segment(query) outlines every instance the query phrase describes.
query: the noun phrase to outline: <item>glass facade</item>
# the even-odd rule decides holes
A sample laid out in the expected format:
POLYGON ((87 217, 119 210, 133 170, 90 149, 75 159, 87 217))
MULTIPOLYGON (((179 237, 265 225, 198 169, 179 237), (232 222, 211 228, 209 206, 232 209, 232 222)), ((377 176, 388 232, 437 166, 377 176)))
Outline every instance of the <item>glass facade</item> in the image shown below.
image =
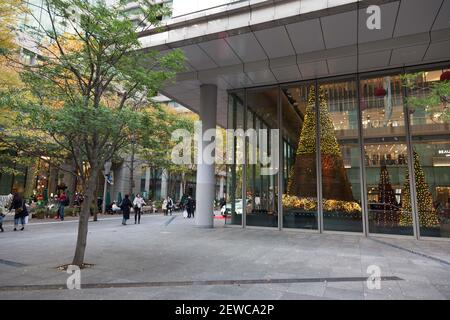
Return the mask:
POLYGON ((408 162, 408 153, 405 114, 404 95, 404 88, 399 74, 395 75, 389 75, 364 78, 360 82, 362 125, 364 148, 364 157, 366 189, 368 202, 367 206, 369 226, 369 232, 375 233, 409 235, 413 235, 412 213, 410 199, 403 194, 409 186, 409 181, 407 177, 409 173, 408 162))
POLYGON ((448 117, 443 117, 443 112, 448 112, 448 97, 444 97, 439 94, 441 82, 440 76, 444 70, 435 70, 431 69, 420 72, 416 71, 408 74, 413 77, 413 83, 406 91, 411 139, 412 158, 411 173, 408 179, 414 179, 413 190, 414 197, 411 197, 416 213, 420 235, 427 237, 450 237, 450 125, 448 117))
POLYGON ((242 162, 227 165, 227 224, 292 229, 309 229, 317 232, 338 231, 368 234, 388 234, 421 237, 437 237, 450 238, 450 121, 445 114, 449 97, 439 97, 440 75, 447 70, 441 66, 428 69, 407 69, 318 80, 270 87, 245 89, 229 92, 228 129, 242 129, 243 142, 239 142, 239 134, 233 131, 234 157, 241 153, 242 162), (279 165, 270 164, 272 170, 267 173, 261 160, 261 152, 266 156, 279 154, 279 165), (278 145, 270 135, 272 131, 278 132, 278 145))
POLYGON ((286 169, 283 175, 283 194, 282 198, 283 218, 283 228, 318 229, 317 190, 316 145, 316 108, 315 89, 314 84, 308 83, 303 85, 284 87, 281 90, 282 131, 283 143, 286 147, 285 158, 284 156, 286 169))
MULTIPOLYGON (((227 140, 227 144, 233 144, 233 154, 227 154, 228 159, 227 162, 233 164, 227 166, 226 212, 227 212, 225 224, 240 225, 243 223, 243 213, 244 209, 243 200, 244 186, 243 181, 244 161, 243 157, 244 153, 244 146, 238 136, 233 136, 231 140, 227 140)), ((244 107, 245 95, 244 91, 229 94, 228 117, 228 128, 236 131, 244 129, 244 107)))
POLYGON ((274 142, 272 133, 279 128, 278 123, 278 87, 265 89, 251 90, 247 91, 246 124, 246 186, 245 190, 246 194, 246 226, 255 226, 278 227, 278 170, 270 170, 272 165, 271 161, 273 154, 277 148, 273 148, 273 144, 278 144, 278 138, 274 142))
POLYGON ((359 232, 363 232, 361 203, 362 195, 360 172, 360 155, 358 129, 358 110, 356 80, 347 80, 349 81, 329 82, 319 84, 320 140, 320 159, 321 167, 323 226, 324 230, 329 230, 359 232))

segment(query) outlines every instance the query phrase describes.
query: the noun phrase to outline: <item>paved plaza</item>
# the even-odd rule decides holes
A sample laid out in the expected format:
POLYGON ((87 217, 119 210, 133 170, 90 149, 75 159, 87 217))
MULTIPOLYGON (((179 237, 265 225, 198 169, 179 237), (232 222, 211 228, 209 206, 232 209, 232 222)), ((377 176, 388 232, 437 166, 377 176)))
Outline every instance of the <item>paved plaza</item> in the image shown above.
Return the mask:
POLYGON ((140 225, 134 225, 133 219, 128 226, 122 226, 119 216, 102 217, 98 222, 90 222, 86 262, 95 265, 81 271, 82 290, 67 290, 65 286, 68 274, 56 268, 61 265, 69 263, 73 255, 77 229, 77 221, 53 222, 32 222, 22 231, 13 232, 11 225, 6 224, 4 233, 0 233, 0 299, 235 299, 450 299, 450 243, 443 241, 417 241, 409 239, 377 238, 365 238, 354 235, 318 234, 302 232, 224 227, 223 220, 215 219, 216 229, 195 228, 193 220, 184 219, 179 214, 172 217, 157 215, 144 215, 140 225), (366 268, 371 265, 380 266, 382 279, 380 289, 368 289, 366 279, 368 275, 366 268))

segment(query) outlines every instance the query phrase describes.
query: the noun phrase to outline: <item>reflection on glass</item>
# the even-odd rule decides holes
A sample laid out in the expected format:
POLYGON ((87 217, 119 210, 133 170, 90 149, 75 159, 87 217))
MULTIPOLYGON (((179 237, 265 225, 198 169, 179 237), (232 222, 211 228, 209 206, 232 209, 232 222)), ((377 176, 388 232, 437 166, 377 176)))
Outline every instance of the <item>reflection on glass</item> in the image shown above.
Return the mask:
MULTIPOLYGON (((409 75, 404 78, 408 88, 408 102, 414 158, 415 189, 416 187, 418 217, 421 236, 438 237, 450 237, 450 128, 449 119, 445 112, 448 107, 443 95, 450 92, 450 82, 441 81, 440 77, 445 70, 433 70, 417 74, 409 75)), ((405 222, 411 223, 406 218, 405 222)))
POLYGON ((356 85, 355 81, 322 84, 319 88, 320 136, 322 182, 323 212, 324 230, 362 232, 362 219, 360 179, 358 125, 357 114, 356 85))
POLYGON ((366 175, 366 182, 368 205, 369 232, 374 233, 413 235, 411 201, 408 175, 406 136, 403 100, 403 86, 399 75, 367 79, 361 81, 361 99, 360 104, 362 112, 362 120, 364 143, 366 175))
POLYGON ((317 216, 317 185, 316 162, 316 126, 315 93, 314 85, 305 85, 282 89, 282 121, 283 125, 282 134, 284 143, 287 144, 286 150, 293 150, 285 153, 289 157, 285 159, 286 167, 290 169, 288 174, 284 176, 284 192, 282 201, 283 211, 283 228, 293 228, 318 229, 317 216))
MULTIPOLYGON (((224 223, 234 225, 241 225, 243 212, 242 200, 243 170, 243 165, 237 161, 240 152, 242 152, 243 145, 238 143, 238 138, 234 137, 232 142, 234 146, 228 150, 232 150, 231 160, 227 166, 227 183, 225 215, 226 219, 224 223)), ((232 93, 229 95, 228 118, 228 129, 244 129, 244 114, 243 116, 244 109, 243 105, 244 101, 244 95, 242 91, 237 93, 232 93)))
POLYGON ((277 181, 279 165, 273 161, 262 163, 262 158, 271 159, 279 152, 278 147, 278 138, 273 139, 272 134, 274 129, 278 130, 278 109, 277 105, 278 97, 278 89, 276 88, 249 91, 247 94, 247 111, 246 126, 248 138, 247 140, 246 193, 245 209, 246 215, 246 225, 251 226, 278 227, 278 188, 277 181))

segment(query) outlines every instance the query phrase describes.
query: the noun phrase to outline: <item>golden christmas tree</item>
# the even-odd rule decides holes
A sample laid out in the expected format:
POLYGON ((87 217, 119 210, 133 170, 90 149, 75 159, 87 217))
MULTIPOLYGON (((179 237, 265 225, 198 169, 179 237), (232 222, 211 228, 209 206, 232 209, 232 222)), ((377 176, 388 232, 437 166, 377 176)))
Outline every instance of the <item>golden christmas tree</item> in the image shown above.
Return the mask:
MULTIPOLYGON (((342 156, 334 131, 334 126, 329 114, 327 102, 323 88, 320 86, 319 93, 320 129, 320 145, 322 177, 322 190, 324 199, 330 199, 346 201, 353 201, 353 196, 350 184, 346 173, 342 156)), ((289 178, 287 195, 301 197, 316 197, 316 133, 315 102, 316 98, 314 85, 309 90, 308 101, 305 114, 303 126, 300 134, 296 156, 295 164, 289 178)))
MULTIPOLYGON (((420 164, 420 159, 418 154, 414 149, 414 170, 416 186, 417 200, 419 219, 419 225, 422 227, 435 227, 439 226, 439 222, 437 213, 433 205, 433 200, 432 195, 429 190, 428 184, 426 183, 425 176, 422 166, 420 164)), ((402 193, 402 210, 400 218, 400 226, 412 226, 412 220, 411 196, 410 187, 410 176, 407 169, 406 178, 402 193)))
POLYGON ((389 173, 386 166, 382 165, 380 173, 380 178, 378 186, 378 202, 380 205, 381 214, 377 215, 377 219, 376 220, 378 224, 384 224, 388 222, 394 223, 394 224, 398 223, 398 217, 396 213, 398 204, 395 197, 395 193, 391 185, 389 173))

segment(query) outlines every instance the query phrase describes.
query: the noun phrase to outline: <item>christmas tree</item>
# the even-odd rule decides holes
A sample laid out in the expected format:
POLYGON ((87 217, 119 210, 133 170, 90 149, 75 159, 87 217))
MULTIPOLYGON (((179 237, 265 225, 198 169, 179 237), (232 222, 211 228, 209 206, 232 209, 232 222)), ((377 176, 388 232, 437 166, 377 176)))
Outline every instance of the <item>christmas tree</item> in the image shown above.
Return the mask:
MULTIPOLYGON (((435 227, 439 226, 439 222, 436 210, 433 205, 433 200, 432 195, 429 190, 428 184, 426 183, 423 169, 421 165, 418 153, 414 149, 414 170, 416 186, 417 200, 419 219, 419 225, 422 227, 435 227)), ((402 210, 400 220, 400 225, 405 226, 412 226, 412 215, 410 186, 410 176, 408 170, 406 173, 406 178, 402 194, 402 210)))
POLYGON ((398 203, 395 197, 395 193, 391 185, 389 173, 385 165, 381 167, 380 178, 378 188, 378 203, 382 204, 380 210, 383 212, 377 216, 377 224, 383 223, 390 222, 398 223, 397 216, 395 213, 397 210, 398 203))
MULTIPOLYGON (((330 199, 348 201, 353 201, 353 197, 351 187, 345 169, 341 152, 334 131, 334 126, 329 114, 327 102, 323 88, 320 86, 319 97, 320 125, 321 130, 320 135, 320 144, 322 175, 322 190, 324 199, 330 199)), ((305 114, 303 126, 300 134, 296 157, 295 165, 289 177, 288 190, 288 194, 292 196, 303 197, 316 197, 316 135, 315 102, 316 98, 314 85, 309 90, 308 101, 305 114)))

